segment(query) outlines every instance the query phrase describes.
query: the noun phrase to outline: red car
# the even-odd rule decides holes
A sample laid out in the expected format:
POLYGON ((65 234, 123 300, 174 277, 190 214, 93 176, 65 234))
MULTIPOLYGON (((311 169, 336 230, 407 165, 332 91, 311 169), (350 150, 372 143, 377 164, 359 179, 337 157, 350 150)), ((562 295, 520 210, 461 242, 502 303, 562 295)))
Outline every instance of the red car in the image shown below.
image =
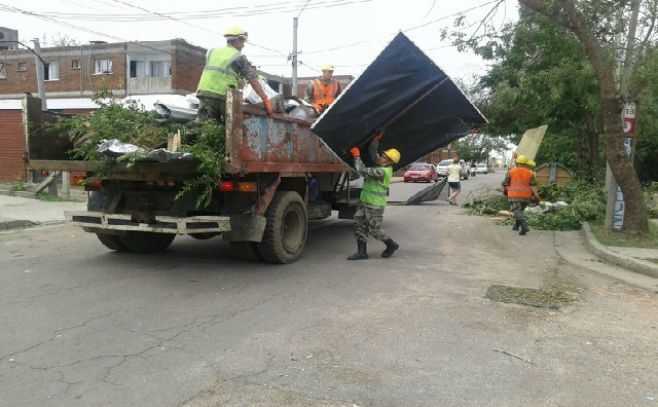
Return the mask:
POLYGON ((438 182, 438 174, 435 166, 429 163, 424 163, 419 162, 415 163, 412 163, 404 173, 404 182, 409 182, 411 181, 416 182, 418 181, 433 182, 431 181, 438 182))

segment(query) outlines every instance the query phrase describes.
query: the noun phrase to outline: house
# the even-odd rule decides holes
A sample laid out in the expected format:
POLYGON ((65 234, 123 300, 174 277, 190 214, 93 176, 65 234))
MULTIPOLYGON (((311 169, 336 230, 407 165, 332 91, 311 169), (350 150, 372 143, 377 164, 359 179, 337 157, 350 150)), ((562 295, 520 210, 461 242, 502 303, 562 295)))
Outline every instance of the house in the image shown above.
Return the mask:
MULTIPOLYGON (((99 91, 108 90, 116 97, 144 94, 186 94, 195 91, 202 70, 205 63, 205 49, 188 43, 180 38, 171 40, 112 43, 93 41, 86 45, 42 48, 41 55, 45 63, 44 72, 46 98, 76 98, 91 97, 99 91)), ((37 94, 36 61, 31 51, 24 49, 5 49, 0 56, 0 99, 19 99, 27 92, 37 94)))

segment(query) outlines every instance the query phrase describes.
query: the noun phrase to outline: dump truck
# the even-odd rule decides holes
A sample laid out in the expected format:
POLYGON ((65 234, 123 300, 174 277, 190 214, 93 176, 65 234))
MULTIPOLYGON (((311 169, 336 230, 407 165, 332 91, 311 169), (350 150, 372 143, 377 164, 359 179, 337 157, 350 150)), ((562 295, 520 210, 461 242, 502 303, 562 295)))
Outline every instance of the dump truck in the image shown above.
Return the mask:
MULTIPOLYGON (((381 148, 397 148, 402 154, 401 167, 469 133, 473 128, 485 124, 486 120, 448 77, 401 32, 382 52, 360 77, 350 84, 333 105, 314 123, 277 114, 268 117, 264 111, 242 103, 240 91, 232 90, 227 96, 224 174, 209 204, 202 209, 197 208, 197 196, 189 193, 177 198, 186 181, 198 176, 198 163, 193 161, 153 162, 141 159, 131 165, 117 164, 100 176, 100 182, 88 184, 88 211, 66 213, 69 221, 96 235, 102 244, 114 251, 150 252, 163 250, 169 246, 177 235, 188 235, 198 239, 206 239, 219 235, 233 246, 233 251, 241 257, 275 263, 291 263, 299 258, 305 245, 309 220, 327 218, 336 210, 338 218, 353 218, 360 191, 351 182, 355 175, 348 149, 354 145, 365 147, 376 129, 386 132, 381 148)), ((55 140, 38 134, 28 134, 28 163, 30 168, 56 170, 80 170, 92 177, 99 167, 98 162, 65 160, 67 145, 53 146, 55 140)))

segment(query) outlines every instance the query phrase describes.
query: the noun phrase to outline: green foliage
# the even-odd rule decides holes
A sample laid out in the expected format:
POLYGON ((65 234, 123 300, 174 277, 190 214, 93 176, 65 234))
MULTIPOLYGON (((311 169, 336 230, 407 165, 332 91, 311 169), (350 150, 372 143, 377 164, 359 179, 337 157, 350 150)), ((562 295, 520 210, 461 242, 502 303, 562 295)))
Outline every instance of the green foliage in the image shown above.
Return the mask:
POLYGON ((101 105, 100 109, 87 116, 76 116, 59 125, 67 129, 72 139, 83 139, 85 142, 76 145, 72 152, 73 158, 89 160, 97 160, 106 158, 98 153, 97 146, 102 140, 117 139, 123 142, 133 144, 148 150, 156 148, 166 144, 167 138, 173 129, 169 126, 164 126, 156 122, 157 115, 153 112, 146 112, 143 106, 133 103, 124 106, 110 98, 103 98, 107 95, 98 95, 94 100, 101 105))
POLYGON ((194 193, 198 194, 196 204, 198 208, 207 207, 210 203, 213 192, 221 180, 225 153, 225 128, 214 121, 206 121, 201 124, 198 132, 199 136, 195 143, 190 145, 183 145, 181 149, 182 151, 191 153, 200 163, 198 168, 200 175, 194 179, 186 182, 183 188, 177 195, 177 199, 188 193, 194 193))
POLYGON ((491 153, 494 151, 501 152, 507 150, 507 144, 504 138, 500 137, 493 137, 482 134, 470 134, 463 137, 454 143, 456 149, 459 157, 467 162, 487 162, 491 153))
POLYGON ((472 215, 496 215, 499 211, 507 209, 508 205, 506 197, 502 195, 487 195, 489 196, 478 197, 465 204, 464 207, 468 209, 468 213, 472 215))
POLYGON ((10 191, 13 192, 25 191, 25 186, 23 182, 20 178, 17 178, 15 181, 10 184, 10 191))
POLYGON ((654 249, 658 247, 658 225, 654 223, 650 223, 649 228, 649 232, 644 234, 629 233, 624 231, 607 231, 601 222, 590 223, 593 232, 599 242, 607 246, 633 247, 654 249))
POLYGON ((555 184, 542 186, 539 187, 540 196, 546 201, 552 202, 563 201, 567 202, 570 206, 539 214, 530 214, 528 217, 528 223, 538 229, 555 230, 571 230, 580 229, 582 221, 600 221, 605 217, 606 201, 605 190, 602 185, 577 182, 573 182, 560 186, 555 184))

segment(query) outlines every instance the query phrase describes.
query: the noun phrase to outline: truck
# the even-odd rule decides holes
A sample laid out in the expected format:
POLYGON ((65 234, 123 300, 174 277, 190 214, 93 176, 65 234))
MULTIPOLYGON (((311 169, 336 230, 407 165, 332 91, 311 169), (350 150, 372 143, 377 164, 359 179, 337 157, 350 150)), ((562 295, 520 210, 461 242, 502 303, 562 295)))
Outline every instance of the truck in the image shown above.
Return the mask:
POLYGON ((239 90, 227 94, 227 111, 225 125, 225 170, 209 204, 203 208, 197 208, 197 196, 192 192, 176 198, 186 182, 198 176, 198 162, 194 160, 175 160, 165 163, 140 159, 130 165, 118 163, 98 176, 99 163, 91 161, 53 160, 53 157, 65 158, 63 151, 70 146, 61 145, 58 150, 51 139, 31 133, 28 138, 28 166, 33 169, 84 171, 90 178, 96 176, 96 180, 87 184, 88 198, 87 211, 65 213, 68 221, 95 235, 104 246, 114 251, 153 252, 165 250, 177 235, 188 235, 199 240, 221 235, 222 239, 229 242, 238 257, 275 263, 291 263, 299 258, 305 245, 309 221, 330 217, 334 209, 340 218, 352 218, 359 191, 350 186, 354 170, 339 157, 311 130, 309 122, 274 113, 270 118, 263 110, 243 104, 239 90))
MULTIPOLYGON (((118 164, 103 173, 98 182, 86 184, 89 194, 87 211, 67 213, 69 221, 96 235, 102 244, 114 251, 151 252, 165 250, 177 235, 188 235, 199 240, 221 235, 240 257, 274 263, 292 263, 300 257, 306 242, 309 220, 321 219, 331 216, 334 210, 341 219, 352 219, 361 189, 354 187, 355 170, 347 163, 352 159, 348 151, 351 146, 365 147, 376 131, 386 131, 380 148, 397 148, 403 156, 396 170, 438 149, 486 124, 486 120, 450 78, 403 34, 399 33, 366 69, 314 123, 277 114, 270 117, 262 110, 242 103, 240 91, 233 90, 228 93, 225 123, 225 163, 221 181, 214 191, 209 205, 199 210, 194 193, 177 197, 187 181, 199 176, 198 163, 191 161, 154 162, 139 160, 132 165, 118 164)), ((78 170, 99 178, 97 162, 66 160, 66 151, 72 145, 28 130, 28 166, 33 169, 78 170)), ((40 102, 27 101, 27 123, 41 120, 40 102)), ((438 191, 429 191, 429 195, 436 196, 438 191)), ((367 165, 373 163, 363 156, 367 165)))

